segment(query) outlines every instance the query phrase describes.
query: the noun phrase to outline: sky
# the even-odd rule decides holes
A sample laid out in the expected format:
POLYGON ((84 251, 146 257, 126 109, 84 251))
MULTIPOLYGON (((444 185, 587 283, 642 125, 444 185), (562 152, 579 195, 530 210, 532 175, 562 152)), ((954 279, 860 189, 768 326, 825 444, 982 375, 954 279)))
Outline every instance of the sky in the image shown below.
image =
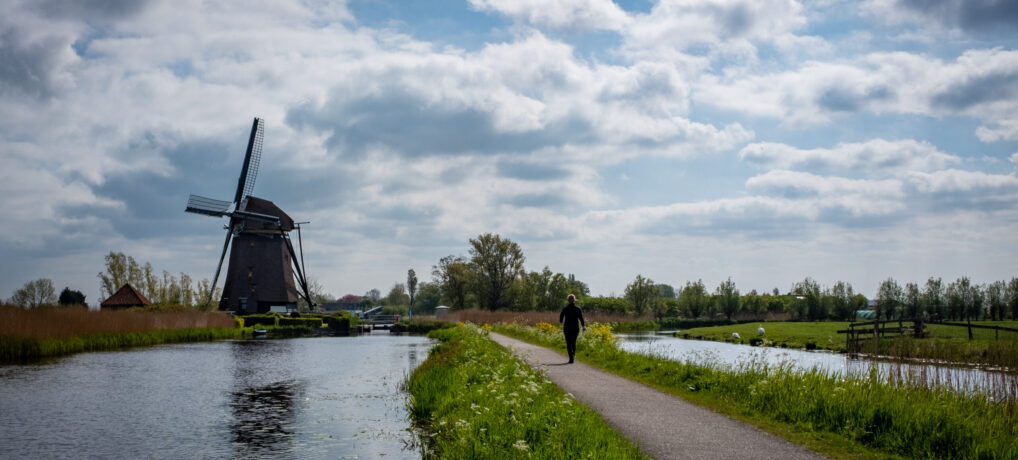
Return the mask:
POLYGON ((221 250, 225 220, 183 212, 189 193, 230 200, 235 190, 253 117, 266 122, 263 156, 253 195, 273 201, 297 221, 310 221, 302 233, 307 272, 335 296, 387 290, 413 267, 423 282, 443 255, 468 255, 470 238, 494 232, 521 245, 527 270, 572 273, 597 295, 620 295, 637 274, 676 286, 701 278, 710 290, 729 276, 743 292, 785 290, 808 276, 827 287, 844 280, 869 297, 888 276, 904 282, 965 276, 980 284, 1018 275, 1018 3, 1005 0, 636 0, 296 1, 244 0, 0 0, 0 298, 37 277, 79 290, 97 304, 104 255, 116 250, 170 272, 211 279, 221 250))

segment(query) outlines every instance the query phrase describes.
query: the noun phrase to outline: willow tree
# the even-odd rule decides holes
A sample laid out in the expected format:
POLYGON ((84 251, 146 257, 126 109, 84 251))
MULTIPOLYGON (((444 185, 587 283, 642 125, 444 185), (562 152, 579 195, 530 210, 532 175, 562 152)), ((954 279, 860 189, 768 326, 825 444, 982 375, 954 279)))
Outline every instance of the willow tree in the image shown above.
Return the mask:
POLYGON ((510 300, 509 291, 517 278, 524 274, 523 264, 525 260, 522 250, 518 244, 508 239, 495 234, 487 233, 470 240, 471 247, 470 252, 471 258, 470 263, 476 276, 475 281, 475 289, 483 306, 493 311, 509 306, 510 300))

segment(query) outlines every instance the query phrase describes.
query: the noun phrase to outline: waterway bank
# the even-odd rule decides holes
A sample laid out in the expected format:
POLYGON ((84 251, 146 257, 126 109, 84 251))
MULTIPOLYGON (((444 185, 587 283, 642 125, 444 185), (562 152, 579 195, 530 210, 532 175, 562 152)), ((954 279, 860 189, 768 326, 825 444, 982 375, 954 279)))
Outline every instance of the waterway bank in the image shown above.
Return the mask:
POLYGON ((585 407, 503 348, 487 338, 484 330, 471 324, 430 333, 442 342, 433 349, 429 358, 408 379, 406 385, 410 398, 411 414, 419 431, 426 458, 611 458, 615 459, 646 458, 633 444, 605 424, 598 414, 585 407))
MULTIPOLYGON (((1018 412, 1014 401, 996 402, 984 396, 961 394, 943 389, 919 388, 884 382, 876 376, 858 377, 833 376, 823 371, 798 371, 785 366, 771 366, 759 361, 747 361, 735 366, 704 365, 627 352, 614 345, 582 339, 577 357, 583 361, 622 376, 654 387, 756 426, 833 458, 871 458, 877 456, 900 456, 906 458, 1015 458, 1018 454, 1018 412)), ((529 342, 562 350, 565 343, 560 332, 516 325, 498 325, 497 331, 529 342)))

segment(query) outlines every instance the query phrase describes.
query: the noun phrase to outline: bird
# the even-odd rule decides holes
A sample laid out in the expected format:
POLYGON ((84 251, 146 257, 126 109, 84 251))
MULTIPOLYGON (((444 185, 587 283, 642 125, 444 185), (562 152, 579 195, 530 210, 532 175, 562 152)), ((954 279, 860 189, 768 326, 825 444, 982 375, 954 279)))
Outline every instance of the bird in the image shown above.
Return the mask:
POLYGON ((758 334, 764 334, 765 332, 764 328, 761 325, 757 330, 758 334))
POLYGON ((732 334, 732 338, 735 339, 739 339, 741 338, 739 334, 737 332, 733 332, 732 334))

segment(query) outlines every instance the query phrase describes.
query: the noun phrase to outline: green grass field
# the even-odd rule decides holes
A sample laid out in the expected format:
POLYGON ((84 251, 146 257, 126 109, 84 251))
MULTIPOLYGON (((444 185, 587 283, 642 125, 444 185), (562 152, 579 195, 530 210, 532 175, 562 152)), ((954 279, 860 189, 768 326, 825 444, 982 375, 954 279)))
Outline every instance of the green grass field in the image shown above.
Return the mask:
MULTIPOLYGON (((863 351, 883 355, 922 359, 933 359, 964 363, 977 363, 1013 367, 1018 367, 1018 333, 1002 331, 997 334, 993 330, 973 329, 973 340, 968 340, 968 328, 933 324, 928 326, 928 337, 923 339, 902 338, 882 340, 877 350, 864 349, 863 351)), ((836 332, 848 328, 848 322, 760 322, 732 325, 696 328, 678 331, 675 335, 683 338, 749 344, 755 339, 762 340, 761 346, 793 348, 824 349, 842 352, 846 351, 845 335, 836 332), (757 332, 758 326, 765 329, 764 335, 757 332), (739 333, 740 339, 733 338, 731 333, 739 333)), ((991 325, 1018 328, 1018 321, 977 321, 973 325, 991 325)))

